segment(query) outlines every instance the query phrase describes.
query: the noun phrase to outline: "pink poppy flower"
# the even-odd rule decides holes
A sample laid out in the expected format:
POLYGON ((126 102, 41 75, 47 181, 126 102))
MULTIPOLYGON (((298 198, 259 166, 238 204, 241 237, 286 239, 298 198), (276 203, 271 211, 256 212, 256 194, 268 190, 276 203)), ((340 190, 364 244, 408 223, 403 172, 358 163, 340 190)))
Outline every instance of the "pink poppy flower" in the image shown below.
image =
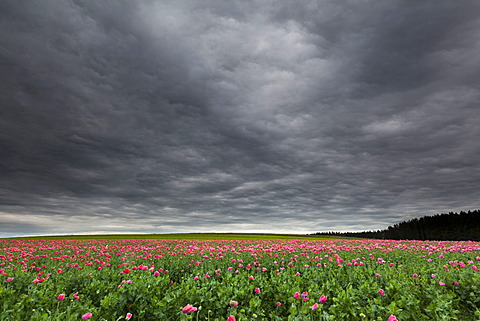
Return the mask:
POLYGON ((258 294, 262 293, 260 292, 262 291, 258 288, 255 288, 254 291, 258 294))
POLYGON ((316 310, 319 306, 318 303, 315 303, 311 308, 312 310, 316 310))
POLYGON ((231 307, 235 307, 238 306, 238 302, 233 300, 230 300, 229 304, 231 307))
POLYGON ((319 302, 323 304, 324 303, 327 301, 328 297, 324 295, 321 295, 319 299, 319 302))
POLYGON ((385 296, 384 290, 383 289, 379 289, 378 293, 379 292, 382 296, 385 296))
POLYGON ((82 315, 82 319, 85 320, 90 319, 92 317, 92 313, 88 312, 89 313, 86 313, 82 315))
POLYGON ((299 292, 297 292, 294 294, 294 298, 299 299, 301 298, 301 296, 299 292))
POLYGON ((282 305, 281 302, 276 302, 277 307, 278 306, 281 306, 282 305))
POLYGON ((197 311, 197 308, 189 304, 187 304, 182 310, 183 313, 188 313, 197 311))
POLYGON ((236 321, 236 320, 235 316, 231 315, 227 318, 227 320, 225 321, 236 321))
POLYGON ((390 315, 388 319, 386 320, 389 321, 398 321, 396 317, 394 315, 390 315))
POLYGON ((126 320, 130 320, 132 317, 133 316, 132 313, 127 313, 125 317, 126 320))
POLYGON ((60 294, 59 296, 58 294, 57 301, 61 301, 65 299, 65 294, 60 294))

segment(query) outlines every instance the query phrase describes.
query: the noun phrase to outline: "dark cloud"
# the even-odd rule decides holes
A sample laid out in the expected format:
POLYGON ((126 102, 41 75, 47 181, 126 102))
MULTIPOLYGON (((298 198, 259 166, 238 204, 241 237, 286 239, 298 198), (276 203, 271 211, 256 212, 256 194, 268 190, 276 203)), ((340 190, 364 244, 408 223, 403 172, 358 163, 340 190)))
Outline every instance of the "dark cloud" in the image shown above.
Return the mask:
POLYGON ((0 235, 75 233, 227 231, 257 231, 302 233, 330 230, 360 230, 384 228, 399 221, 428 214, 479 208, 480 156, 477 103, 480 97, 478 70, 480 7, 475 1, 458 3, 448 1, 409 3, 398 1, 335 2, 319 1, 290 2, 238 1, 50 1, 30 3, 6 0, 0 6, 0 235))

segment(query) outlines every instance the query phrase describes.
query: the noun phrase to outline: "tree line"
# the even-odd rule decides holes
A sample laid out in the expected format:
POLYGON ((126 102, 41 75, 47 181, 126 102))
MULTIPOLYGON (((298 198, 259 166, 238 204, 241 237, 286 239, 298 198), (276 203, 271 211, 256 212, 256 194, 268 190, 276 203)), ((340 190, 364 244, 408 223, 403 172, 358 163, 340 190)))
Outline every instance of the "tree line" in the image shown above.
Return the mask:
POLYGON ((318 232, 313 235, 325 235, 366 238, 388 239, 431 240, 468 241, 466 240, 476 241, 480 241, 480 210, 469 211, 467 212, 461 211, 460 213, 452 212, 420 217, 401 222, 393 225, 384 230, 357 232, 318 232))

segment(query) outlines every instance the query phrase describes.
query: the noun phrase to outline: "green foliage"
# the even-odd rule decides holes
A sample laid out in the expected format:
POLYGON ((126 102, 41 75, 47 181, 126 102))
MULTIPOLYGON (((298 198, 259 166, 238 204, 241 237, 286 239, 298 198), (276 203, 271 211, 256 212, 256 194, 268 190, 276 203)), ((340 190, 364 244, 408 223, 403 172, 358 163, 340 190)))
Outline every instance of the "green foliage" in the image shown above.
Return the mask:
POLYGON ((89 320, 112 321, 124 320, 127 313, 133 313, 133 320, 226 320, 229 315, 234 315, 237 320, 387 320, 388 316, 395 315, 398 320, 446 320, 471 321, 480 319, 480 273, 474 264, 480 265, 480 246, 473 242, 448 242, 348 241, 83 241, 0 241, 0 320, 80 320, 83 314, 90 312, 94 316, 89 320), (190 303, 197 311, 183 313, 181 309, 190 303), (318 301, 322 295, 328 297, 322 304, 318 301), (56 300, 60 294, 65 294, 64 300, 56 300), (239 303, 232 307, 230 299, 239 303))
POLYGON ((335 237, 359 237, 375 239, 416 240, 436 240, 459 241, 469 240, 476 241, 480 241, 480 210, 456 213, 451 212, 432 216, 425 216, 398 223, 391 226, 384 230, 357 232, 345 232, 347 233, 337 232, 315 233, 314 235, 319 236, 321 235, 335 237))

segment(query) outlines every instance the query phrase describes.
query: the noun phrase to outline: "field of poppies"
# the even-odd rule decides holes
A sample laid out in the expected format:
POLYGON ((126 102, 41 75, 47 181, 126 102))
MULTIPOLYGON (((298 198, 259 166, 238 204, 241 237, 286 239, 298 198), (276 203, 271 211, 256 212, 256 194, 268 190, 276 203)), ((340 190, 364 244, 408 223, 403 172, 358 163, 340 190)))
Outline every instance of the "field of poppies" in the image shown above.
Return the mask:
POLYGON ((390 320, 457 320, 461 321, 480 320, 480 244, 475 242, 386 241, 374 240, 277 240, 219 241, 169 240, 93 240, 87 241, 59 240, 0 240, 0 320, 229 320, 390 320))

